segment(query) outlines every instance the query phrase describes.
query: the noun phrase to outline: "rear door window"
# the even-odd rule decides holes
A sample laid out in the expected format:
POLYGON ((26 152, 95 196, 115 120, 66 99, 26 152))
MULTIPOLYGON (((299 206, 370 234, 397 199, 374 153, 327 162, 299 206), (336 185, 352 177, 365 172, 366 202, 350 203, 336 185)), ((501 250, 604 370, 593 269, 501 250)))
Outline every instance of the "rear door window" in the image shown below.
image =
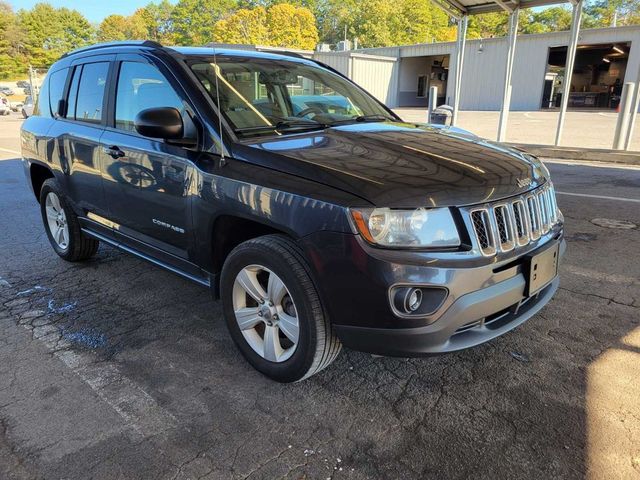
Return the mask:
POLYGON ((103 116, 103 109, 104 97, 109 66, 109 62, 98 62, 83 65, 78 87, 77 98, 75 102, 75 106, 74 119, 80 121, 91 123, 101 123, 103 116))
POLYGON ((67 101, 66 118, 75 119, 76 107, 78 88, 80 78, 82 70, 82 65, 78 65, 80 66, 75 67, 71 83, 69 90, 67 101))

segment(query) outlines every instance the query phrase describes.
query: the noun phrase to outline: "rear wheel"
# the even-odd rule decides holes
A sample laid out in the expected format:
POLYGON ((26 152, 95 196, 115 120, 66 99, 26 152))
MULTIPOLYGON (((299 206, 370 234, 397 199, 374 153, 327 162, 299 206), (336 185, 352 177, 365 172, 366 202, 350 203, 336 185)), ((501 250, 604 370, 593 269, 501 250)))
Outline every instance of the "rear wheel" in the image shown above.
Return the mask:
POLYGON ((41 212, 46 232, 52 247, 59 256, 68 261, 74 262, 88 259, 96 253, 99 245, 98 241, 84 235, 81 230, 78 218, 69 205, 65 197, 61 192, 55 179, 50 178, 43 183, 40 193, 41 212))
POLYGON ((341 346, 322 307, 317 291, 311 279, 308 266, 298 246, 286 237, 278 235, 269 235, 242 243, 230 253, 223 267, 221 278, 221 294, 225 317, 231 336, 242 353, 252 366, 272 379, 282 382, 299 381, 318 372, 330 364, 340 352, 341 346))

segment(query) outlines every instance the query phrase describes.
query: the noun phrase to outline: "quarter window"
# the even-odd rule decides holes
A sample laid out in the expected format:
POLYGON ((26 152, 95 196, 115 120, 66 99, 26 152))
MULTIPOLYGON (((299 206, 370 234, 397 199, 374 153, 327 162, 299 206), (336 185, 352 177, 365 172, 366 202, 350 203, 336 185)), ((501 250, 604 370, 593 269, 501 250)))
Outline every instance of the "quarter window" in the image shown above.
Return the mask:
POLYGON ((82 72, 79 83, 74 118, 81 121, 92 123, 100 123, 102 119, 104 94, 109 66, 109 62, 97 62, 83 65, 82 72))
POLYGON ((122 130, 134 131, 134 119, 140 111, 151 108, 168 107, 173 107, 183 112, 184 108, 182 100, 157 68, 149 64, 137 62, 122 62, 120 70, 116 96, 115 127, 122 130))
POLYGON ((65 68, 52 73, 49 80, 49 106, 52 115, 57 116, 58 112, 59 103, 63 96, 68 70, 69 69, 65 68))

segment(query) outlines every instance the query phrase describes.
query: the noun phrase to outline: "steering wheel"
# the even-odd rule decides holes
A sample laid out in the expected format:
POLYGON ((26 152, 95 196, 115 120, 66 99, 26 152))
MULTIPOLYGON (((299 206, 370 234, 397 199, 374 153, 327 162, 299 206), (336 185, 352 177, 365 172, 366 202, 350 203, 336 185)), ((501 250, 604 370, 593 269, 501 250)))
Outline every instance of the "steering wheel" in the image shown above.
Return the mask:
POLYGON ((295 115, 295 117, 305 117, 310 114, 312 113, 316 114, 320 114, 324 112, 320 108, 316 107, 309 107, 302 110, 295 115))

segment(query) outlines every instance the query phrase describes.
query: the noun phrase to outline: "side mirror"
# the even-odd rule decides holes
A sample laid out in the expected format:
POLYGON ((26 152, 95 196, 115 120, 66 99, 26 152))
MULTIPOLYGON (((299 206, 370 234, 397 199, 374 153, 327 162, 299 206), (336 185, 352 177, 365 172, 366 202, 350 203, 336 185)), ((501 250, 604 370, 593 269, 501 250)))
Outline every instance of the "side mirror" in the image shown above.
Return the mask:
POLYGON ((178 109, 171 107, 161 107, 142 110, 136 116, 134 120, 134 126, 136 131, 141 135, 152 138, 158 138, 170 140, 178 140, 183 138, 184 134, 184 125, 182 116, 178 109))

